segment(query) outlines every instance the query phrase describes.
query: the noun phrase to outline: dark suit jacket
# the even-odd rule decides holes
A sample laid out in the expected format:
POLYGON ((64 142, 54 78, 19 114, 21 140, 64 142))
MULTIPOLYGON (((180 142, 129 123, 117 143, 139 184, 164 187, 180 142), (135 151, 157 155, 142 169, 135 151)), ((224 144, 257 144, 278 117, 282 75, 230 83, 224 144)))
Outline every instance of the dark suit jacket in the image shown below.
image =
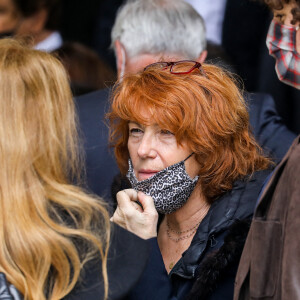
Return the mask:
POLYGON ((86 160, 87 185, 90 190, 94 193, 105 198, 110 204, 111 192, 111 184, 114 176, 119 173, 117 165, 114 158, 113 152, 108 145, 108 128, 104 121, 106 111, 107 113, 108 105, 109 89, 103 89, 74 99, 77 108, 79 119, 79 129, 81 132, 86 160))
MULTIPOLYGON (((108 108, 109 89, 105 89, 79 97, 75 99, 78 110, 81 130, 84 136, 84 143, 86 155, 87 181, 89 187, 93 192, 110 200, 111 194, 110 194, 113 177, 119 173, 112 152, 109 151, 108 142, 108 129, 104 124, 103 120, 105 112, 108 108)), ((287 129, 276 111, 274 102, 271 96, 264 94, 246 94, 246 100, 248 104, 250 117, 250 122, 254 135, 264 150, 274 158, 276 162, 280 161, 283 157, 292 143, 296 135, 287 129)))

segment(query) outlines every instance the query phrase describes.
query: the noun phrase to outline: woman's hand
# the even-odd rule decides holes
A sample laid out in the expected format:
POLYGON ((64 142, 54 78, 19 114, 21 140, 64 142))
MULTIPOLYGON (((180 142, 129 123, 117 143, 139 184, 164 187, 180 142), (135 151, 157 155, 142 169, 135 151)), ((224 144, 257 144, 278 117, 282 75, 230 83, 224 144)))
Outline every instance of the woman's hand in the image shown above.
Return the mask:
POLYGON ((152 197, 145 194, 141 192, 138 192, 133 189, 127 189, 117 193, 117 199, 118 205, 116 210, 114 214, 110 220, 131 232, 144 239, 148 239, 157 236, 157 230, 158 214, 155 208, 154 203, 152 197), (142 207, 136 202, 139 201, 142 207))

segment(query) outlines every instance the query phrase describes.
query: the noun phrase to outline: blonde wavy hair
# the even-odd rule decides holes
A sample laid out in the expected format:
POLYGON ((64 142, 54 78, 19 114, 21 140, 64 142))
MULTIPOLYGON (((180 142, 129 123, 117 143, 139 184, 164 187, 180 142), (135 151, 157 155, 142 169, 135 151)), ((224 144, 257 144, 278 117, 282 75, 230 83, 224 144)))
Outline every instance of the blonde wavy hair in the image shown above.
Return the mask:
POLYGON ((78 175, 79 162, 77 134, 73 101, 66 73, 60 62, 49 54, 31 49, 12 39, 2 39, 0 43, 0 171, 0 271, 5 273, 9 282, 13 284, 23 294, 25 299, 61 299, 71 291, 79 279, 84 264, 96 256, 101 257, 105 292, 104 299, 108 296, 107 260, 110 232, 109 216, 103 201, 87 194, 80 188, 69 183, 78 175))
MULTIPOLYGON (((238 82, 232 74, 214 65, 204 64, 201 70, 197 69, 188 74, 175 75, 170 73, 169 68, 162 68, 158 63, 137 74, 125 76, 121 82, 115 86, 112 99, 111 110, 107 115, 110 125, 110 139, 121 172, 125 174, 128 169, 128 162, 129 154, 127 145, 128 141, 128 121, 135 121, 141 124, 145 124, 141 111, 146 110, 151 113, 151 122, 157 124, 163 129, 171 131, 176 137, 178 144, 185 141, 192 151, 201 167, 198 175, 202 190, 207 199, 211 202, 226 191, 231 190, 234 182, 259 170, 267 169, 271 161, 263 155, 262 150, 255 140, 250 130, 249 117, 245 101, 238 86, 238 82)), ((190 63, 181 63, 182 71, 192 68, 190 63)))

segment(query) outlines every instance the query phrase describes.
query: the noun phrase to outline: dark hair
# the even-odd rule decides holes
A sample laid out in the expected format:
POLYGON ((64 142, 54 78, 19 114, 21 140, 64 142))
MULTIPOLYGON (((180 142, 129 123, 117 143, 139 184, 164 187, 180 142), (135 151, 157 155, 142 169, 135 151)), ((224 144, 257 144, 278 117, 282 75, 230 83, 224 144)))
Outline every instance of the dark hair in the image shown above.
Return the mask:
POLYGON ((59 29, 60 25, 61 15, 62 11, 61 0, 14 0, 16 6, 22 16, 27 17, 31 16, 37 12, 42 9, 46 9, 48 13, 48 17, 47 21, 45 25, 45 28, 49 30, 55 30, 59 29))
POLYGON ((295 3, 297 7, 296 7, 291 10, 292 16, 293 14, 293 19, 291 23, 294 24, 297 22, 300 22, 300 0, 260 0, 263 1, 270 9, 275 10, 281 10, 287 4, 295 3))

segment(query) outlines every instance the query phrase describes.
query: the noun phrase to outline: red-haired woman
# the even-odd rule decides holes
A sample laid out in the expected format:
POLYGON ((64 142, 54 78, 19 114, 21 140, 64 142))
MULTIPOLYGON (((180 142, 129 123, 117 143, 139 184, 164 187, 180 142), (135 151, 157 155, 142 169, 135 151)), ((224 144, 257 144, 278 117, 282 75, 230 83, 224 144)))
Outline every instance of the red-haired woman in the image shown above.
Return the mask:
POLYGON ((251 218, 262 185, 269 172, 270 161, 261 154, 261 150, 250 132, 247 109, 243 98, 233 78, 223 70, 213 65, 204 65, 191 61, 155 63, 147 67, 143 72, 125 77, 115 90, 111 110, 108 116, 111 127, 111 138, 118 164, 122 173, 126 174, 133 188, 117 193, 118 206, 112 220, 143 238, 152 238, 153 250, 152 261, 146 270, 140 283, 132 292, 132 299, 159 299, 186 299, 187 295, 192 299, 232 299, 236 269, 249 225, 242 220, 251 218))

